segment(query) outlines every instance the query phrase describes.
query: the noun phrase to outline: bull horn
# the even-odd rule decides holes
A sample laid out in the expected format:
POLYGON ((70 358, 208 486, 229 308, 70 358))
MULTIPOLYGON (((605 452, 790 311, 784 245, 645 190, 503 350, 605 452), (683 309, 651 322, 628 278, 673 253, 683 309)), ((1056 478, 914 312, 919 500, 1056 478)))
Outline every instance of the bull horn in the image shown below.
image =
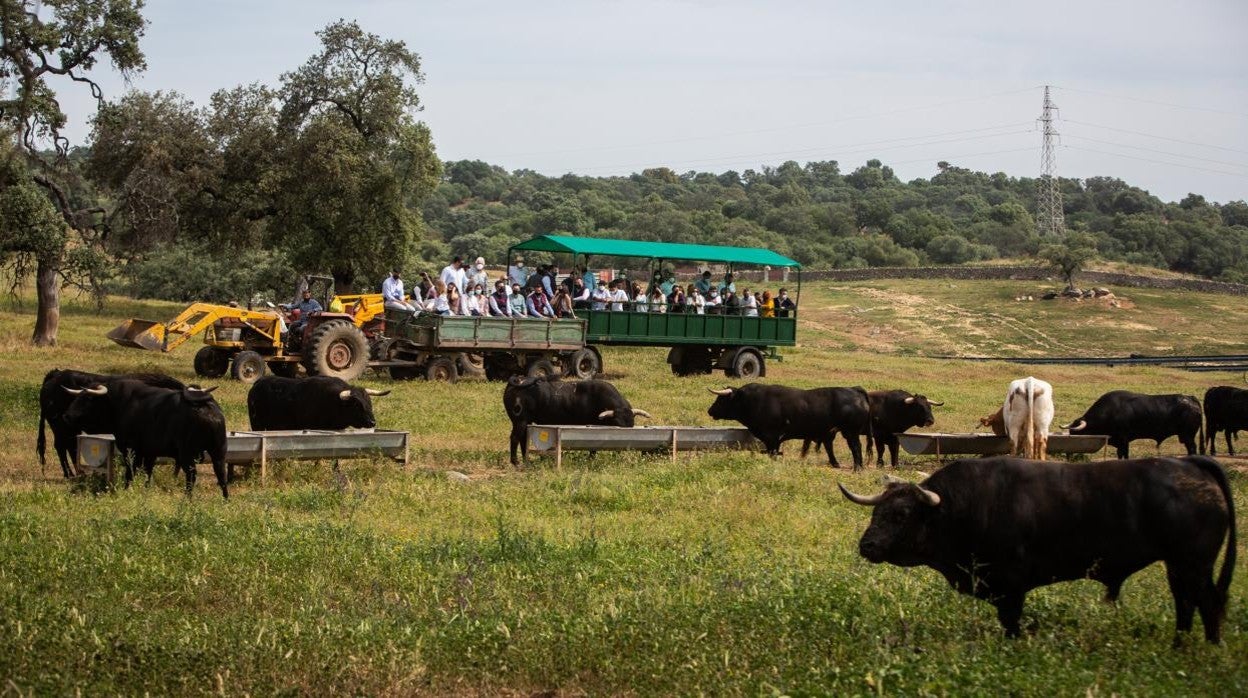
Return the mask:
POLYGON ((884 497, 886 493, 881 493, 871 497, 856 494, 846 489, 842 484, 838 483, 838 486, 845 498, 854 503, 865 506, 876 506, 884 497))
POLYGON ((85 391, 90 394, 99 396, 106 395, 108 391, 107 387, 103 385, 93 388, 86 388, 85 391))
POLYGON ((928 403, 932 406, 944 406, 945 402, 940 402, 930 401, 929 399, 928 403))
POLYGON ((339 399, 346 401, 350 399, 351 395, 351 389, 341 391, 338 395, 339 399))
POLYGON ((941 497, 936 493, 920 486, 917 486, 924 497, 926 503, 933 507, 938 506, 941 502, 941 497))
POLYGON ((1069 424, 1058 427, 1065 430, 1081 430, 1087 427, 1086 420, 1080 419, 1069 424))
POLYGON ((637 409, 633 409, 632 411, 635 417, 653 418, 651 414, 644 410, 637 409))
POLYGON ((207 388, 192 387, 187 388, 188 391, 193 392, 207 394, 211 393, 216 390, 220 386, 214 386, 207 388))
POLYGON ((612 409, 613 410, 607 410, 599 413, 598 418, 599 420, 603 420, 614 416, 616 410, 612 409))
POLYGON ((733 390, 732 388, 727 388, 720 390, 709 388, 708 387, 708 391, 716 395, 721 396, 727 396, 732 394, 733 390))
POLYGON ((379 397, 388 395, 392 391, 388 390, 382 391, 371 389, 364 389, 367 395, 375 397, 379 397))
POLYGON ((84 391, 81 389, 73 389, 66 386, 62 386, 64 390, 68 393, 75 395, 81 394, 84 391))
POLYGON ((915 397, 913 396, 909 396, 904 400, 905 404, 913 404, 915 401, 915 397))

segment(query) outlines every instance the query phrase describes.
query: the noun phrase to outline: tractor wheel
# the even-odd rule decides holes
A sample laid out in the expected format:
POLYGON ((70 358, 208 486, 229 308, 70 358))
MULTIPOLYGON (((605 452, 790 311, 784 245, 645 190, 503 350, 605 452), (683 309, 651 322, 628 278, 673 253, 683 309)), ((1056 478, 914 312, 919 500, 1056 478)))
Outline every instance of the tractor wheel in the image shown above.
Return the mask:
POLYGON ((552 362, 545 358, 535 360, 528 364, 526 371, 526 375, 531 378, 543 378, 548 379, 556 377, 559 373, 552 362))
POLYGON ((601 359, 597 352, 590 348, 586 347, 573 352, 564 363, 566 376, 574 376, 582 380, 591 380, 602 371, 602 364, 601 359))
POLYGON ((195 372, 198 376, 209 378, 218 378, 224 376, 228 370, 230 365, 229 353, 223 349, 211 346, 204 346, 196 353, 193 364, 195 372))
POLYGON ((743 347, 736 352, 732 359, 731 365, 726 371, 727 375, 735 378, 754 379, 765 375, 765 367, 762 356, 754 349, 747 347, 743 347))
POLYGON ((363 333, 350 322, 344 320, 328 322, 316 328, 309 339, 303 358, 304 365, 310 375, 331 376, 350 381, 360 377, 367 368, 369 356, 369 345, 363 333))
POLYGON ((280 377, 291 378, 297 377, 299 364, 291 361, 273 361, 268 364, 268 370, 273 374, 280 377))
POLYGON ((264 358, 258 353, 251 351, 242 351, 234 356, 231 372, 232 377, 245 384, 251 384, 255 382, 266 374, 266 364, 264 358))
POLYGON ((431 360, 427 365, 425 371, 426 379, 430 381, 441 381, 454 384, 458 379, 458 371, 455 361, 448 357, 438 357, 431 360))

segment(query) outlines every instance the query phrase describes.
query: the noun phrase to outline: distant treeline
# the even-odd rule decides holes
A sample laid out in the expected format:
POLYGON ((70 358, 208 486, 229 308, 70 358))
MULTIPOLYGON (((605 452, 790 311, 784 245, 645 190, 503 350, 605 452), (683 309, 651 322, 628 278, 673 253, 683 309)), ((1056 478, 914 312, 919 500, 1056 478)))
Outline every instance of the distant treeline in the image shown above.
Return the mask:
MULTIPOLYGON (((483 255, 492 263, 500 262, 511 244, 535 235, 551 232, 648 240, 767 247, 816 269, 962 263, 1004 257, 1030 257, 1051 241, 1038 238, 1034 219, 1037 179, 976 172, 941 161, 936 176, 904 182, 877 159, 844 174, 836 161, 784 164, 759 170, 677 173, 664 167, 625 177, 544 176, 529 170, 508 171, 483 161, 445 161, 442 182, 422 203, 426 237, 421 256, 483 255)), ((1157 267, 1227 281, 1248 282, 1248 204, 1241 200, 1219 205, 1192 193, 1177 203, 1167 203, 1118 179, 1098 176, 1087 180, 1060 179, 1067 229, 1089 234, 1101 258, 1157 267)))

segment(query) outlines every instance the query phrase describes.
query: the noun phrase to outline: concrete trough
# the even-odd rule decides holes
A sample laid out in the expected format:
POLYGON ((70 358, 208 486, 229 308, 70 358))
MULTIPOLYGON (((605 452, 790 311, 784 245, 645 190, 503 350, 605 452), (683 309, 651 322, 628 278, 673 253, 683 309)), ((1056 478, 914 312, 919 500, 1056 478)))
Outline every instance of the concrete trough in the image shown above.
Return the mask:
POLYGON ((557 468, 561 466, 563 450, 621 451, 625 450, 668 451, 674 460, 677 453, 683 451, 740 449, 754 449, 759 442, 743 427, 644 426, 631 428, 607 426, 530 425, 528 429, 528 449, 541 453, 554 452, 557 468))
MULTIPOLYGON (((267 464, 270 459, 283 460, 343 459, 380 455, 394 459, 406 466, 408 462, 410 432, 404 431, 377 430, 283 430, 279 431, 248 431, 228 432, 226 440, 226 462, 232 464, 260 464, 262 483, 267 475, 267 464)), ((83 434, 78 437, 79 461, 76 465, 81 473, 86 468, 101 472, 112 482, 112 456, 114 452, 114 437, 110 434, 83 434)))
MULTIPOLYGON (((1003 455, 1011 453, 1009 438, 986 434, 963 433, 959 434, 937 433, 898 433, 898 437, 901 447, 908 453, 915 455, 935 455, 940 459, 947 455, 1003 455)), ((1083 435, 1051 434, 1048 438, 1048 453, 1085 454, 1098 452, 1106 448, 1108 437, 1101 435, 1083 435)))

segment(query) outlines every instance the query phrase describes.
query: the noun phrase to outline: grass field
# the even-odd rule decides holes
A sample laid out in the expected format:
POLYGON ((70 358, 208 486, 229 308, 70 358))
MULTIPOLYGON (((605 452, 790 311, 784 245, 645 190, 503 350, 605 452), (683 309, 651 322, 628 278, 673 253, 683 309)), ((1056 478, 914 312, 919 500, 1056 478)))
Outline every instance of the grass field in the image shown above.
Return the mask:
MULTIPOLYGON (((224 503, 203 466, 196 496, 187 501, 165 465, 153 485, 99 496, 63 484, 55 462, 42 474, 34 453, 38 385, 47 369, 160 370, 190 381, 192 346, 165 356, 116 347, 102 336, 123 317, 171 318, 177 306, 117 300, 103 313, 71 302, 64 311, 60 347, 39 352, 29 348, 30 313, 0 305, 0 693, 98 694, 714 694, 1245 695, 1248 691, 1248 576, 1239 565, 1221 647, 1194 638, 1179 650, 1171 649, 1173 613, 1160 564, 1130 579, 1117 608, 1101 603, 1101 586, 1086 581, 1049 587, 1029 595, 1023 639, 1004 640, 991 606, 954 593, 934 571, 869 565, 856 552, 870 513, 839 498, 837 481, 864 493, 879 488, 877 470, 856 474, 797 459, 794 444, 775 462, 760 454, 710 454, 677 460, 636 454, 568 455, 558 472, 547 459, 520 471, 506 465, 507 425, 497 384, 365 381, 395 392, 375 402, 380 426, 413 431, 412 465, 404 472, 390 462, 344 461, 339 479, 326 463, 277 463, 265 485, 245 477, 224 503), (444 476, 451 469, 470 475, 468 483, 444 476)), ((1066 423, 1108 388, 1200 394, 1211 384, 1243 384, 1243 377, 1149 368, 1037 367, 933 360, 923 355, 1198 353, 1248 353, 1245 304, 1234 297, 1128 289, 1119 304, 1013 301, 1019 293, 1039 296, 1034 283, 930 281, 814 285, 804 288, 801 344, 769 367, 769 383, 907 388, 939 400, 936 429, 966 432, 999 404, 1008 380, 1033 373, 1056 385, 1058 423, 1066 423)), ((607 377, 660 424, 709 424, 707 388, 728 384, 722 375, 675 380, 658 349, 608 349, 607 377)), ((245 389, 225 380, 216 394, 233 429, 246 427, 245 389)), ((1248 510, 1248 480, 1237 465, 1230 473, 1240 511, 1248 510)), ((904 469, 933 469, 933 460, 904 458, 904 469)), ((1134 453, 1152 455, 1153 445, 1137 441, 1134 453)), ((1172 439, 1160 451, 1176 454, 1181 447, 1172 439)))

